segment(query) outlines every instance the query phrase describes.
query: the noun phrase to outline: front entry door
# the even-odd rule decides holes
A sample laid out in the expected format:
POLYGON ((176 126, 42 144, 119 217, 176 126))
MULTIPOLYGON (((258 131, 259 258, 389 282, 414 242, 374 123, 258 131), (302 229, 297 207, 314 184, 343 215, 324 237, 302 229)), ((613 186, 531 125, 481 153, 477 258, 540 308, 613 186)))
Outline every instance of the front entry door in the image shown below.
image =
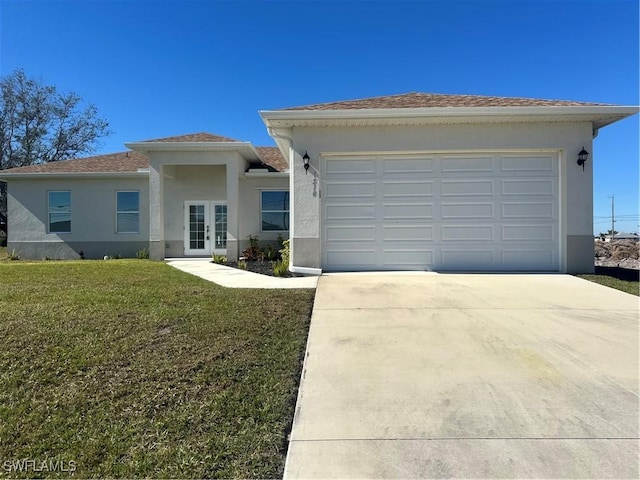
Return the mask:
POLYGON ((185 255, 204 256, 208 256, 214 253, 223 255, 226 254, 227 228, 227 206, 223 203, 211 201, 185 201, 185 236, 184 240, 185 244, 185 255))

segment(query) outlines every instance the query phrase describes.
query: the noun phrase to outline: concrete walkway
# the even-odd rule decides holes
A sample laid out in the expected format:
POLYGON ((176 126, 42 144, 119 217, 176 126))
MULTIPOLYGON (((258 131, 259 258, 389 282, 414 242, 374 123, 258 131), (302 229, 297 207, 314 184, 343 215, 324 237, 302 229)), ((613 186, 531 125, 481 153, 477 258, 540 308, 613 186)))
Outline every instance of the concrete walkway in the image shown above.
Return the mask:
POLYGON ((230 288, 286 289, 293 288, 316 288, 319 277, 304 277, 278 278, 238 269, 212 263, 209 258, 196 258, 192 259, 178 258, 166 260, 167 264, 178 269, 190 274, 195 275, 222 286, 230 288))
POLYGON ((285 469, 285 479, 304 478, 639 478, 638 298, 567 275, 326 275, 319 279, 304 368, 285 469))

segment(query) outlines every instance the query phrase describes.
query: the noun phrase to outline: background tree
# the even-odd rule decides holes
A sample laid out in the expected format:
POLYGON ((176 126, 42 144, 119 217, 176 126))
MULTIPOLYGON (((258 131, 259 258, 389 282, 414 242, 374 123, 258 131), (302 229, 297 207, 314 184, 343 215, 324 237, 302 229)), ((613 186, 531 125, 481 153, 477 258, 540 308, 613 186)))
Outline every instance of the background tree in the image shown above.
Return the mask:
MULTIPOLYGON (((55 86, 45 85, 35 79, 28 77, 21 68, 0 80, 0 170, 10 168, 70 159, 92 153, 97 148, 99 139, 110 134, 108 122, 98 116, 97 108, 93 104, 84 105, 80 96, 73 92, 60 94, 55 86)), ((0 181, 0 213, 6 213, 6 184, 0 181)))

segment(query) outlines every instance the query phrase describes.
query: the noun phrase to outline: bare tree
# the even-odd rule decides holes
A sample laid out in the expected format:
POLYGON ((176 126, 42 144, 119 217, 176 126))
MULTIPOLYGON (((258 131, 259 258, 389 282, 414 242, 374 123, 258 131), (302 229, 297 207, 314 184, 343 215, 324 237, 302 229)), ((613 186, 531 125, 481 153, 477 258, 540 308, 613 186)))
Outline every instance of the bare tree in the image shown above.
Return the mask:
MULTIPOLYGON (((64 160, 92 153, 96 149, 98 139, 110 134, 108 122, 98 116, 97 108, 91 104, 84 106, 81 97, 73 92, 60 94, 55 86, 44 85, 40 81, 28 77, 21 68, 0 80, 0 170, 10 168, 64 160)), ((0 181, 0 213, 6 212, 6 184, 0 181)))

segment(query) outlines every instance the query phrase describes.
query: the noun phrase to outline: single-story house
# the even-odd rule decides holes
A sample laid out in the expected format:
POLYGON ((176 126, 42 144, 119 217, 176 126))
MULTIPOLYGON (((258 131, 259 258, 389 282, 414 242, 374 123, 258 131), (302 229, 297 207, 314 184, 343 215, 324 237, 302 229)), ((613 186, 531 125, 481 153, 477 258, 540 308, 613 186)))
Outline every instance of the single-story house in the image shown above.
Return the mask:
POLYGON ((593 272, 593 139, 601 128, 638 112, 638 108, 594 103, 502 97, 412 93, 259 112, 277 147, 255 147, 251 143, 206 133, 128 143, 126 152, 0 171, 0 180, 8 183, 8 246, 26 257, 78 258, 81 251, 87 259, 113 254, 128 255, 149 247, 151 258, 207 256, 217 252, 235 260, 253 234, 263 241, 274 241, 278 235, 291 238, 291 271, 303 274, 318 274, 324 271, 392 270, 593 272))
MULTIPOLYGON (((629 240, 637 242, 640 241, 640 237, 637 233, 619 232, 613 236, 614 241, 615 240, 629 240)), ((605 235, 604 240, 606 242, 611 242, 612 240, 612 236, 610 235, 605 235)))

